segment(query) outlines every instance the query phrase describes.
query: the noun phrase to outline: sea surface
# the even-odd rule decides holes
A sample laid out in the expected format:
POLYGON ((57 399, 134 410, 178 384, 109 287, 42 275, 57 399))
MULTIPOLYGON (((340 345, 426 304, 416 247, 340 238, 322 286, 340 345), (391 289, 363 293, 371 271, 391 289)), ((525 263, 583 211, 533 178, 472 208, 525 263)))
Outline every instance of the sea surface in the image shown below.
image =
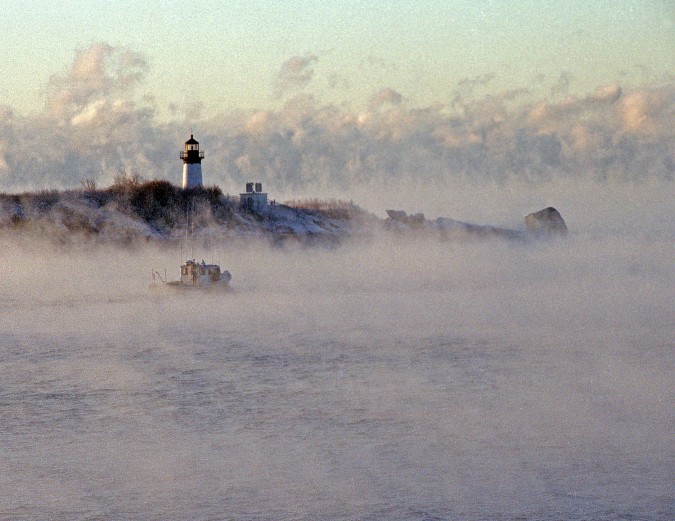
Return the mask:
POLYGON ((563 241, 510 243, 499 241, 444 243, 434 240, 384 240, 327 248, 234 246, 206 253, 232 271, 232 290, 223 294, 165 294, 148 290, 152 268, 178 276, 177 254, 139 246, 125 251, 103 247, 53 248, 44 243, 4 242, 0 311, 0 520, 482 520, 595 519, 666 520, 675 518, 673 410, 674 274, 671 237, 615 234, 598 237, 573 234, 563 241))

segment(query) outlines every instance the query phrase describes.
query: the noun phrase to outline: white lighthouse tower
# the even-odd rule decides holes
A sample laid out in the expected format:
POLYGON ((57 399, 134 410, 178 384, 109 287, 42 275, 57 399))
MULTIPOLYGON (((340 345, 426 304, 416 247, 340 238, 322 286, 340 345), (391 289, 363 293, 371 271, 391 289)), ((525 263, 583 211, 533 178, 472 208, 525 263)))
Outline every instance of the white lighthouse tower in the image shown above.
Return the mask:
POLYGON ((202 178, 201 161, 204 157, 204 152, 199 150, 199 144, 192 135, 189 140, 185 142, 185 150, 180 152, 180 157, 183 161, 183 175, 182 188, 184 189, 198 187, 202 187, 202 178))

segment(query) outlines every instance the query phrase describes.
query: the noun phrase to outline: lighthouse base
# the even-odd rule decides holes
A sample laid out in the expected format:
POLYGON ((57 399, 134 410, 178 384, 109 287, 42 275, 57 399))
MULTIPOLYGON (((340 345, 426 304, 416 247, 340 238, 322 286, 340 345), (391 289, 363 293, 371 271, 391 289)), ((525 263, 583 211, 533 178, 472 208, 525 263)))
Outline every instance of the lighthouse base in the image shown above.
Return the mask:
POLYGON ((184 189, 189 188, 202 187, 202 175, 201 164, 197 163, 184 163, 183 170, 183 175, 182 188, 184 189))

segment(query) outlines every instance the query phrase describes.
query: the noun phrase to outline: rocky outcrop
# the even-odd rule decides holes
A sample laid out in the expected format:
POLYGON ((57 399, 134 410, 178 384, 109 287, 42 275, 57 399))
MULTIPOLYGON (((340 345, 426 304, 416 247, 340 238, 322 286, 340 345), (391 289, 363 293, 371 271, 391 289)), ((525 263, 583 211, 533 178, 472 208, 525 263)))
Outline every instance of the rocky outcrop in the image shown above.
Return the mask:
POLYGON ((565 222, 558 211, 551 206, 542 210, 530 214, 525 217, 525 223, 526 231, 507 229, 486 225, 478 225, 441 217, 431 221, 425 219, 424 215, 420 213, 410 215, 400 210, 387 210, 388 219, 384 222, 386 229, 400 233, 413 232, 417 233, 422 232, 438 236, 444 240, 461 240, 483 238, 524 239, 528 237, 548 237, 567 234, 568 230, 565 222))
POLYGON ((569 232, 566 224, 559 212, 554 207, 549 207, 527 215, 524 219, 525 226, 528 232, 544 235, 565 235, 569 232))
POLYGON ((405 211, 395 210, 385 210, 391 222, 395 222, 414 227, 418 228, 423 226, 426 222, 425 217, 423 213, 419 213, 408 215, 405 211))
POLYGON ((386 210, 388 217, 384 222, 386 230, 402 233, 426 233, 432 236, 436 236, 443 240, 450 240, 459 241, 480 238, 503 238, 512 239, 522 237, 522 232, 504 229, 486 225, 479 225, 467 223, 444 217, 440 217, 434 220, 426 220, 423 213, 409 214, 400 210, 386 210))

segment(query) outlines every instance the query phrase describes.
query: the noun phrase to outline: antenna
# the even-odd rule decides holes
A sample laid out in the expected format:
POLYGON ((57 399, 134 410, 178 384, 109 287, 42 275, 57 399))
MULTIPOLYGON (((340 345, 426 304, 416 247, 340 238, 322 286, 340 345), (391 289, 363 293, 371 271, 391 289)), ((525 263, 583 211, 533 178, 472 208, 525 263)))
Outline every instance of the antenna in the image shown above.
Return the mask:
POLYGON ((190 226, 191 248, 191 258, 195 259, 194 258, 194 224, 193 220, 194 204, 194 199, 192 199, 191 202, 190 222, 190 226))
POLYGON ((186 231, 185 244, 185 248, 186 250, 185 255, 187 259, 187 255, 189 242, 190 216, 189 209, 189 199, 186 204, 186 226, 185 233, 186 231))

